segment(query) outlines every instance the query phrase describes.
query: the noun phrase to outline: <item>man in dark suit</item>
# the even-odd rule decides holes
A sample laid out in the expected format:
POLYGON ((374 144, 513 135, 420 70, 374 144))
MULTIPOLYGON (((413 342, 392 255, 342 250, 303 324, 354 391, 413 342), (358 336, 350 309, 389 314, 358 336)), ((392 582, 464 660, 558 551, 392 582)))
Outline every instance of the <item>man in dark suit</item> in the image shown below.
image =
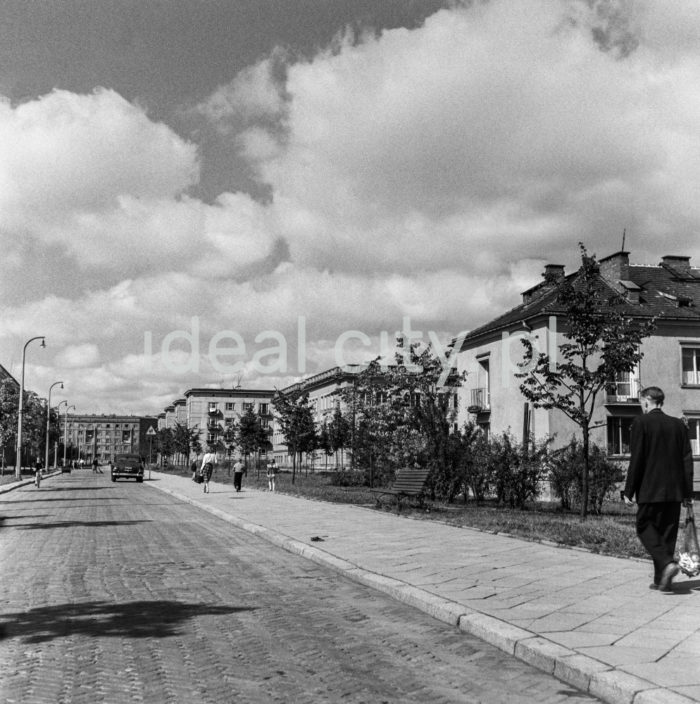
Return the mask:
POLYGON ((681 503, 687 505, 692 502, 693 482, 693 470, 692 453, 687 427, 680 419, 668 416, 661 410, 664 400, 664 393, 659 387, 647 387, 639 394, 643 415, 634 420, 631 429, 631 456, 623 496, 626 504, 631 505, 635 496, 638 506, 636 520, 636 532, 641 542, 650 555, 654 565, 654 583, 649 587, 669 592, 671 583, 680 569, 673 559, 679 524, 681 503))

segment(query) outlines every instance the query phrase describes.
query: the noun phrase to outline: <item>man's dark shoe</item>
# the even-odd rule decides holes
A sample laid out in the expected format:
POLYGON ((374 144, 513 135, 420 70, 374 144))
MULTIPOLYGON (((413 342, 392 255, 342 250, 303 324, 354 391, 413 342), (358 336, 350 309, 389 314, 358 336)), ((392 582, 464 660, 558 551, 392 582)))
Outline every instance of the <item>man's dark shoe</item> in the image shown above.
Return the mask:
POLYGON ((659 588, 659 587, 658 583, 654 582, 650 584, 649 585, 649 589, 652 590, 658 590, 659 588))
POLYGON ((659 591, 670 591, 670 587, 673 579, 679 572, 679 566, 674 561, 665 566, 659 582, 659 591))

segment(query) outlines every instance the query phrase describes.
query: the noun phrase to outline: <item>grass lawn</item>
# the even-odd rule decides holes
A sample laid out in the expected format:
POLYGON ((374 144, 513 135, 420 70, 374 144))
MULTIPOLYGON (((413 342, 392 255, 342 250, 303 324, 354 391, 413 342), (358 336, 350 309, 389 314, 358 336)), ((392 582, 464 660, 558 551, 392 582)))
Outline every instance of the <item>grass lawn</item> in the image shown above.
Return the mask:
MULTIPOLYGON (((577 513, 561 512, 556 504, 542 503, 534 504, 526 510, 512 510, 488 504, 481 506, 471 503, 458 502, 451 504, 427 501, 424 508, 404 504, 401 515, 413 519, 442 521, 451 525, 510 535, 532 541, 547 541, 565 546, 585 549, 598 553, 622 557, 648 558, 638 540, 635 531, 635 510, 626 508, 621 502, 614 502, 604 507, 602 515, 590 515, 584 522, 577 513)), ((279 472, 276 486, 279 492, 322 501, 360 505, 372 508, 376 507, 376 500, 367 487, 337 487, 330 484, 330 477, 326 474, 297 472, 294 485, 290 472, 279 472)), ((253 467, 243 481, 243 485, 267 490, 267 481, 263 470, 258 475, 253 467)), ((212 481, 232 483, 232 478, 225 469, 218 468, 212 481)), ((168 471, 190 477, 189 469, 172 467, 168 471)), ((395 511, 394 505, 376 509, 395 511)))
MULTIPOLYGON (((15 476, 15 467, 5 467, 4 473, 0 473, 0 486, 13 483, 16 481, 15 476)), ((22 479, 32 478, 34 473, 30 474, 25 471, 22 475, 22 479)))

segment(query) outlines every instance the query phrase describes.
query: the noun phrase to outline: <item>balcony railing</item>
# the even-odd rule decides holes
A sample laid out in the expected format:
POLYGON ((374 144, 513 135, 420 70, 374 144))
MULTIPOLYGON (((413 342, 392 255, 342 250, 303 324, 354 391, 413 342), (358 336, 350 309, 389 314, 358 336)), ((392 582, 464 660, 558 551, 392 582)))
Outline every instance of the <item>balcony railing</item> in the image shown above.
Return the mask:
POLYGON ((478 413, 490 410, 490 403, 489 392, 487 388, 476 388, 471 390, 470 395, 470 402, 467 410, 471 413, 478 413))
POLYGON ((606 387, 606 403, 637 403, 640 389, 640 380, 635 378, 614 382, 606 387))

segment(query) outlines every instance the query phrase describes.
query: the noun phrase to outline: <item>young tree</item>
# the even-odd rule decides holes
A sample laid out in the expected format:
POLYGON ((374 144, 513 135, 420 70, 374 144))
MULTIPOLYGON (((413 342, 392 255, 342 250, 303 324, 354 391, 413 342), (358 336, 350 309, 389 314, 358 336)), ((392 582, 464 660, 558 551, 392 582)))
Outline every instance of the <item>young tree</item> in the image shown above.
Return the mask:
POLYGON ((261 449, 262 429, 260 418, 250 406, 241 417, 238 425, 237 442, 239 448, 244 457, 245 464, 247 469, 248 459, 249 455, 256 453, 261 449))
POLYGON ((6 379, 0 382, 0 452, 2 452, 2 461, 3 471, 6 462, 14 461, 15 455, 16 436, 17 428, 17 416, 19 401, 19 386, 10 379, 6 379))
POLYGON ((273 397, 272 402, 282 432, 284 436, 288 451, 292 456, 292 483, 295 483, 297 459, 314 448, 316 432, 312 409, 309 403, 308 393, 293 391, 286 393, 278 390, 273 397))
MULTIPOLYGON (((328 439, 332 452, 337 453, 340 449, 341 457, 341 470, 344 466, 344 450, 349 445, 352 435, 350 422, 342 413, 339 404, 335 409, 332 417, 327 429, 328 435, 328 439)), ((337 457, 336 459, 336 467, 337 465, 337 457)))
POLYGON ((433 492, 438 484, 445 484, 439 475, 452 472, 457 461, 450 438, 456 413, 454 401, 457 388, 465 376, 445 367, 430 345, 421 346, 398 337, 395 364, 387 365, 375 360, 358 374, 352 385, 340 390, 346 406, 353 409, 357 422, 354 438, 354 454, 361 460, 374 462, 378 460, 386 465, 427 465, 433 469, 431 484, 433 492))
POLYGON ((25 399, 23 407, 22 430, 22 442, 23 452, 29 454, 23 455, 27 461, 31 461, 30 457, 40 458, 44 458, 44 453, 46 433, 46 409, 45 400, 41 399, 34 391, 25 391, 25 399))
POLYGON ((195 429, 190 429, 185 425, 176 422, 172 430, 172 439, 173 451, 181 455, 188 461, 194 443, 198 441, 198 431, 195 429))
POLYGON ((225 452, 227 459, 227 472, 230 477, 231 470, 231 458, 237 445, 238 432, 239 430, 238 425, 232 419, 226 423, 221 439, 225 448, 225 452))
POLYGON ((641 341, 654 330, 655 320, 648 318, 632 317, 623 296, 602 279, 595 256, 589 256, 584 246, 580 244, 581 266, 577 273, 557 283, 557 301, 561 308, 561 318, 565 324, 564 335, 565 341, 558 345, 558 355, 556 361, 543 352, 536 356, 531 342, 524 338, 525 353, 523 366, 530 368, 517 376, 523 379, 519 389, 535 407, 560 410, 579 427, 582 441, 583 461, 581 516, 585 518, 588 512, 590 461, 589 441, 593 414, 597 406, 599 394, 615 380, 616 374, 633 371, 642 358, 641 341))
POLYGON ((156 447, 161 456, 161 463, 165 464, 168 458, 169 458, 174 454, 175 450, 174 435, 172 429, 168 428, 162 428, 157 431, 156 440, 156 447))

